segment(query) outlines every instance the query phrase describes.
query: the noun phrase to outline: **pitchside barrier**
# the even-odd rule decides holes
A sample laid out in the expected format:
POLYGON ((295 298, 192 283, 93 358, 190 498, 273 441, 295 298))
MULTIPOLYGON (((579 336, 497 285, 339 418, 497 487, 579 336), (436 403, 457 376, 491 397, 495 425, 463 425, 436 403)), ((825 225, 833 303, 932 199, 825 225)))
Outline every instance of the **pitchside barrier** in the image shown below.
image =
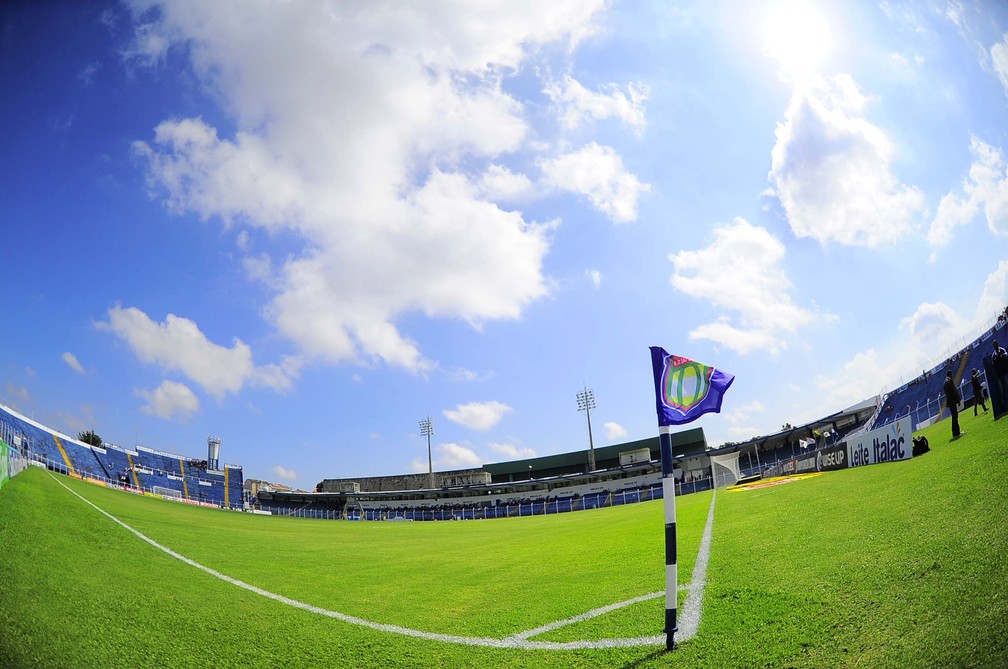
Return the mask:
POLYGON ((912 424, 910 416, 906 416, 881 428, 864 433, 849 441, 821 449, 811 454, 779 462, 767 468, 764 474, 764 478, 819 471, 829 471, 861 466, 906 460, 912 458, 912 424))
POLYGON ((27 467, 27 458, 21 454, 19 450, 10 446, 0 438, 0 487, 27 467))

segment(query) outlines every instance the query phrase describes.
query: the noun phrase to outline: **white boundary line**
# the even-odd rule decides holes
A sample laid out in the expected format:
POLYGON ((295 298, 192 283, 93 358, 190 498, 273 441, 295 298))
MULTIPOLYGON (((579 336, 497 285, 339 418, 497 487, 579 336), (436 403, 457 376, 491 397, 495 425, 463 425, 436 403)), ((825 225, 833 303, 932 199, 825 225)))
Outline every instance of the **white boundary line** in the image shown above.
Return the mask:
POLYGON ((709 561, 711 540, 716 494, 716 488, 712 495, 712 499, 709 510, 690 584, 687 587, 687 595, 682 608, 679 624, 679 631, 676 635, 679 640, 686 640, 692 638, 697 632, 699 627, 702 609, 703 597, 706 584, 706 573, 709 561))
MULTIPOLYGON (((461 636, 428 632, 386 623, 380 623, 315 606, 268 591, 217 571, 180 554, 150 538, 80 495, 51 473, 47 472, 62 487, 94 509, 153 547, 180 561, 223 581, 277 602, 296 608, 374 630, 427 640, 471 646, 544 650, 579 650, 662 645, 665 641, 665 635, 569 641, 565 642, 533 641, 528 638, 557 628, 583 621, 625 606, 663 596, 665 591, 651 593, 593 610, 577 616, 503 638, 461 636)), ((684 641, 695 635, 699 620, 712 527, 714 503, 713 497, 694 573, 694 581, 689 585, 687 599, 684 603, 682 619, 697 621, 677 635, 679 641, 684 641), (686 609, 694 600, 697 610, 693 615, 686 609), (698 573, 701 579, 696 586, 698 573)))

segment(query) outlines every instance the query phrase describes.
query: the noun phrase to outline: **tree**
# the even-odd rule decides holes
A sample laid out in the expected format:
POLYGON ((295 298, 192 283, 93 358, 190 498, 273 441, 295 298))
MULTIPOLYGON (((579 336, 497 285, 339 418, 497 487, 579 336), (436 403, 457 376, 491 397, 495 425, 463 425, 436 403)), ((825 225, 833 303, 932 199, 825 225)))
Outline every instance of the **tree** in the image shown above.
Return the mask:
POLYGON ((103 443, 101 437, 92 430, 78 433, 78 439, 87 444, 94 446, 101 447, 103 443))

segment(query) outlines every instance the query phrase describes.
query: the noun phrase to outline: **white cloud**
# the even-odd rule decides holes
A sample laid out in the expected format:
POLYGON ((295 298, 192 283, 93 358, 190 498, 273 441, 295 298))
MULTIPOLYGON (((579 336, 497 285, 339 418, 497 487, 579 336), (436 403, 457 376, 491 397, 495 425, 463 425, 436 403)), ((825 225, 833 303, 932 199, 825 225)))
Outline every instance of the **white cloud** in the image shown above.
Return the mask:
MULTIPOLYGON (((726 433, 731 441, 744 441, 775 430, 767 427, 768 419, 766 415, 766 408, 760 400, 753 400, 743 405, 734 405, 722 412, 728 426, 726 433)), ((793 393, 801 392, 793 387, 787 389, 793 393)))
POLYGON ((602 90, 607 92, 594 93, 585 88, 582 84, 568 75, 559 83, 552 83, 545 88, 544 93, 559 107, 562 124, 569 129, 573 129, 587 119, 601 120, 615 117, 627 124, 641 130, 646 123, 643 105, 648 96, 648 87, 637 84, 629 83, 625 94, 614 84, 602 85, 602 90))
POLYGON ((990 274, 985 281, 976 312, 975 324, 982 327, 1002 312, 1008 303, 1008 260, 1002 260, 995 271, 990 274))
MULTIPOLYGON (((474 468, 482 466, 483 462, 481 457, 470 448, 456 443, 449 442, 434 447, 433 467, 434 471, 474 468)), ((417 458, 412 461, 413 471, 419 473, 428 472, 428 461, 417 458)))
POLYGON ((141 407, 142 412, 168 420, 177 417, 184 420, 199 409, 200 404, 198 399, 192 391, 185 385, 176 381, 165 380, 153 391, 140 389, 136 391, 136 395, 145 400, 146 404, 141 407))
POLYGON ((594 18, 605 3, 564 0, 544 4, 501 3, 495 6, 390 3, 371 12, 342 2, 280 3, 269 7, 177 1, 163 2, 156 22, 139 27, 133 56, 141 62, 157 61, 175 44, 190 58, 194 75, 218 100, 236 131, 226 137, 201 118, 164 120, 156 129, 153 140, 136 142, 133 149, 147 164, 150 183, 172 210, 219 218, 227 224, 292 231, 303 247, 292 254, 274 257, 272 275, 257 275, 274 294, 265 315, 308 356, 327 361, 374 359, 420 372, 437 366, 396 323, 406 314, 459 319, 477 326, 485 320, 518 318, 527 304, 548 294, 542 271, 549 228, 497 207, 495 201, 528 197, 528 179, 497 166, 501 157, 525 148, 529 138, 524 103, 503 90, 503 72, 517 70, 541 45, 564 41, 571 47, 595 31, 594 18))
POLYGON ((127 343, 142 362, 159 364, 165 371, 179 371, 212 395, 219 398, 228 393, 238 392, 247 383, 282 390, 289 389, 292 377, 298 372, 298 360, 286 359, 282 365, 255 366, 250 347, 236 338, 230 348, 210 342, 193 321, 168 313, 164 323, 155 323, 142 311, 134 307, 124 308, 117 306, 108 310, 108 321, 94 324, 98 329, 111 332, 127 343))
POLYGON ((603 426, 607 440, 613 440, 625 438, 628 434, 627 430, 622 426, 615 422, 606 422, 603 426))
POLYGON ((445 417, 454 422, 474 430, 485 431, 493 427, 502 419, 504 415, 512 411, 512 407, 497 401, 488 401, 486 402, 474 402, 457 405, 455 409, 442 411, 445 417))
POLYGON ((495 164, 489 166, 482 176, 479 189, 484 196, 495 202, 523 202, 531 199, 535 192, 531 180, 525 175, 512 172, 508 168, 495 164))
POLYGON ((12 397, 20 400, 26 404, 34 404, 34 401, 29 390, 26 387, 12 383, 8 383, 6 387, 6 393, 12 397))
POLYGON ((730 423, 735 424, 749 422, 754 414, 761 414, 765 412, 765 406, 758 400, 754 400, 746 404, 739 406, 735 406, 725 412, 725 417, 730 423))
POLYGON ((915 344, 928 351, 934 351, 956 339, 963 329, 963 324, 957 313, 947 305, 941 302, 935 303, 922 303, 911 316, 905 318, 900 322, 900 327, 908 331, 915 344))
MULTIPOLYGON (((913 313, 900 321, 898 334, 891 340, 873 348, 857 353, 842 365, 842 370, 831 376, 819 375, 815 378, 815 385, 822 394, 821 404, 825 406, 847 406, 882 392, 894 390, 897 386, 914 378, 942 361, 942 356, 961 348, 964 338, 971 339, 979 334, 978 323, 965 320, 952 308, 941 302, 920 304, 913 313)), ((1008 261, 988 278, 988 284, 997 284, 1002 271, 1008 274, 1008 261)), ((993 314, 987 313, 984 318, 988 321, 993 314)))
MULTIPOLYGON (((475 371, 460 367, 450 370, 445 370, 446 376, 451 380, 461 382, 470 382, 475 381, 481 378, 481 375, 475 371)), ((489 378, 493 375, 489 375, 485 378, 489 378)))
POLYGON ((928 234, 928 241, 935 246, 945 245, 952 240, 954 228, 971 222, 982 207, 991 232, 1003 236, 1008 236, 1008 170, 1001 152, 974 136, 971 140, 970 148, 973 158, 967 178, 962 182, 962 195, 952 190, 943 196, 928 234))
POLYGON ((789 295, 791 284, 782 268, 786 248, 764 228, 755 226, 738 217, 732 224, 715 228, 715 240, 708 248, 692 251, 682 251, 669 257, 675 269, 670 283, 678 290, 690 296, 709 300, 714 306, 737 313, 739 324, 734 324, 727 315, 716 322, 701 325, 690 332, 690 338, 713 340, 743 354, 764 350, 776 355, 787 344, 782 335, 795 332, 818 316, 816 312, 796 306, 789 295))
POLYGON ((1002 41, 993 45, 990 50, 990 55, 994 68, 1007 96, 1008 94, 1008 32, 1006 32, 1003 37, 1002 41))
POLYGON ((86 370, 78 360, 75 355, 69 352, 64 352, 60 358, 72 369, 79 374, 83 375, 86 374, 86 370))
POLYGON ((488 447, 490 451, 499 455, 505 460, 509 460, 526 459, 535 457, 537 453, 534 449, 527 447, 519 447, 511 444, 497 443, 490 443, 488 447))
POLYGON ((589 279, 593 285, 596 289, 600 287, 602 277, 600 271, 596 269, 586 269, 585 274, 589 279))
POLYGON ((271 470, 280 480, 294 480, 298 477, 296 471, 286 468, 281 465, 275 465, 271 470))
POLYGON ((244 252, 248 252, 250 248, 251 243, 250 236, 247 230, 241 230, 236 238, 236 245, 238 249, 244 252))
MULTIPOLYGON (((127 60, 137 62, 146 66, 153 67, 163 61, 167 54, 170 44, 170 38, 162 32, 159 26, 155 24, 143 23, 134 26, 133 39, 127 48, 123 50, 121 55, 127 60)), ((102 17, 103 21, 107 15, 103 13, 102 17)))
POLYGON ((100 68, 100 63, 96 61, 93 61, 86 64, 82 71, 78 75, 78 79, 85 88, 90 88, 94 81, 96 75, 100 68))
POLYGON ((876 246, 894 243, 913 229, 925 206, 923 194, 917 188, 901 184, 892 171, 893 145, 884 132, 864 118, 866 100, 850 76, 844 74, 825 79, 815 79, 813 84, 796 89, 784 121, 777 126, 770 174, 771 192, 780 200, 796 237, 811 237, 822 243, 834 241, 850 245, 876 246))
POLYGON ((621 160, 614 149, 592 142, 577 151, 561 155, 555 158, 541 161, 540 165, 546 182, 558 188, 587 196, 590 203, 616 223, 623 223, 635 220, 637 216, 637 200, 641 194, 650 190, 650 185, 641 183, 636 177, 625 169, 621 160))

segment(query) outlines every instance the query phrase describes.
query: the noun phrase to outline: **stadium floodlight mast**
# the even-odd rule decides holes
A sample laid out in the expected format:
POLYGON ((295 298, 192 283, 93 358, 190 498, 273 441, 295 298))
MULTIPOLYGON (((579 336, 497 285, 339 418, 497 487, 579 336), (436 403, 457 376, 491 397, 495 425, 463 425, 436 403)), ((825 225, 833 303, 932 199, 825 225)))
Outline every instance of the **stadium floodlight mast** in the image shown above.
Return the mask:
POLYGON ((586 412, 588 428, 589 444, 589 471, 595 471, 596 465, 592 434, 590 415, 591 409, 595 409, 596 405, 593 391, 585 387, 583 391, 577 393, 578 410, 586 412))
POLYGON ((427 416, 426 418, 419 421, 420 434, 427 437, 429 472, 429 488, 434 489, 434 482, 432 466, 431 443, 431 437, 433 433, 433 425, 430 416, 427 416))

